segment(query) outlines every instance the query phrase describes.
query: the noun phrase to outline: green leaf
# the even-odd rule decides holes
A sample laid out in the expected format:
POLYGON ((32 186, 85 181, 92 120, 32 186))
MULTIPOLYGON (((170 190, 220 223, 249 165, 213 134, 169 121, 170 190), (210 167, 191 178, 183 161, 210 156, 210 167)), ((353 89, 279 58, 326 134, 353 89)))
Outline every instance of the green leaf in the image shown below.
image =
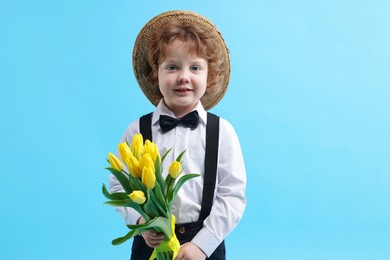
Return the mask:
POLYGON ((167 187, 167 191, 165 196, 166 198, 168 194, 172 191, 175 180, 176 179, 174 179, 169 175, 171 174, 167 174, 165 181, 165 183, 167 187))
POLYGON ((171 147, 170 149, 166 151, 161 160, 161 162, 163 162, 165 158, 172 149, 171 147))
POLYGON ((140 190, 146 194, 147 190, 146 186, 140 181, 141 180, 134 177, 130 174, 129 175, 129 182, 132 187, 133 190, 140 190))
POLYGON ((112 174, 113 174, 122 186, 126 193, 130 194, 132 191, 133 190, 129 182, 128 175, 125 174, 127 173, 123 173, 111 167, 109 167, 105 169, 109 170, 112 174))
POLYGON ((156 195, 153 191, 153 190, 149 192, 150 198, 157 207, 160 213, 157 215, 161 215, 167 217, 168 217, 166 214, 167 210, 167 206, 165 200, 161 200, 157 197, 162 197, 161 192, 161 190, 158 183, 156 183, 156 186, 154 190, 156 193, 156 195), (157 193, 160 193, 160 195, 157 195, 157 193))
POLYGON ((172 236, 171 219, 171 217, 167 218, 159 216, 153 219, 146 223, 137 225, 127 225, 128 228, 133 229, 138 231, 135 231, 141 233, 144 231, 148 230, 153 229, 157 232, 162 233, 164 233, 169 240, 172 236))
POLYGON ((165 184, 167 187, 168 189, 169 187, 169 186, 174 179, 169 175, 171 174, 167 174, 166 178, 165 179, 165 184))
POLYGON ((164 195, 166 194, 166 186, 162 175, 162 171, 161 162, 159 156, 157 156, 155 166, 155 172, 157 183, 159 183, 159 184, 164 195))
POLYGON ((183 152, 179 154, 179 155, 176 159, 177 162, 181 162, 181 160, 183 156, 186 151, 185 149, 183 152))
POLYGON ((159 202, 167 208, 167 205, 164 194, 163 194, 160 186, 156 184, 155 191, 154 189, 155 193, 155 194, 159 202))
POLYGON ((170 191, 167 195, 167 200, 169 208, 171 207, 175 197, 176 197, 177 193, 183 184, 187 181, 193 178, 200 176, 200 174, 187 174, 183 176, 177 181, 177 182, 175 186, 172 191, 170 191))
POLYGON ((156 217, 146 223, 137 225, 127 225, 127 227, 132 230, 129 232, 124 236, 113 240, 112 243, 114 245, 118 245, 139 234, 145 231, 153 229, 157 232, 162 233, 163 232, 167 239, 169 239, 173 236, 172 232, 171 223, 171 218, 160 217, 156 217))
POLYGON ((168 211, 164 210, 164 206, 159 204, 155 196, 153 195, 149 198, 152 200, 158 211, 159 212, 158 215, 161 216, 167 217, 166 212, 168 211))
POLYGON ((147 230, 147 228, 151 228, 150 225, 152 225, 153 222, 157 220, 158 217, 156 217, 152 219, 148 222, 141 224, 129 225, 131 224, 125 225, 130 229, 136 229, 140 231, 141 232, 145 230, 147 230))
POLYGON ((123 200, 113 200, 105 202, 105 204, 112 206, 119 207, 130 207, 137 211, 146 221, 148 221, 152 218, 148 215, 148 213, 143 210, 141 206, 130 199, 127 199, 123 200))
POLYGON ((159 213, 157 207, 154 203, 152 199, 150 197, 151 189, 148 189, 147 192, 147 200, 143 207, 145 211, 145 213, 152 217, 159 216, 159 213))
POLYGON ((123 243, 134 236, 138 235, 137 232, 137 230, 133 230, 129 232, 125 235, 125 236, 117 238, 113 240, 112 241, 112 245, 118 245, 123 243))
POLYGON ((119 200, 128 199, 127 194, 124 192, 122 192, 110 194, 107 189, 105 185, 106 184, 103 184, 102 189, 102 191, 104 195, 107 199, 114 200, 119 200))
POLYGON ((109 205, 109 206, 122 207, 133 207, 133 206, 133 204, 135 204, 134 206, 138 205, 139 207, 139 205, 134 202, 130 199, 126 199, 122 200, 111 200, 103 203, 109 205))

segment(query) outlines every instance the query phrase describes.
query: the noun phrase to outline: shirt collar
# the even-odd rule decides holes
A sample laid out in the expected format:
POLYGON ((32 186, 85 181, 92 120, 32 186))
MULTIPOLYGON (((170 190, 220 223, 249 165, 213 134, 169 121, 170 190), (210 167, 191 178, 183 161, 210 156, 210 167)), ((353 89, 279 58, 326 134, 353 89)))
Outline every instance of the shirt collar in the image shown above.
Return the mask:
MULTIPOLYGON (((163 99, 161 99, 152 117, 152 125, 157 124, 159 120, 160 115, 167 115, 176 118, 173 112, 168 109, 165 105, 163 99)), ((202 101, 199 101, 193 110, 197 110, 200 118, 200 120, 199 122, 204 124, 205 126, 207 123, 207 112, 204 108, 201 102, 202 101)))

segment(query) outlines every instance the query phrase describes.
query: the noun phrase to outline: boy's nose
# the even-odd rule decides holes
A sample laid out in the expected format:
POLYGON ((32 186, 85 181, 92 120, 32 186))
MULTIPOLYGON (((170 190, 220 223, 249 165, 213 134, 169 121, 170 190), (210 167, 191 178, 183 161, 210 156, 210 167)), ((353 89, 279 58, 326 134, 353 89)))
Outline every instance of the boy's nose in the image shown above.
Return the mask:
POLYGON ((188 72, 184 71, 183 71, 179 74, 178 79, 179 83, 183 84, 184 83, 189 83, 190 79, 189 81, 189 77, 188 72))

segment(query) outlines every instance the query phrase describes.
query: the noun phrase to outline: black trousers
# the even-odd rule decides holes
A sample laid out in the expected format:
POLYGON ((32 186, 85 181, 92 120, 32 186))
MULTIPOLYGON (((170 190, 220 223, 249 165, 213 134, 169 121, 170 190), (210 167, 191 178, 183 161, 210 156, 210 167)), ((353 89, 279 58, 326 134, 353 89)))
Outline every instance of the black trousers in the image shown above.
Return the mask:
MULTIPOLYGON (((175 226, 175 233, 181 245, 187 242, 190 242, 203 226, 203 221, 198 221, 191 223, 183 224, 179 224, 175 226)), ((148 260, 154 250, 148 246, 142 236, 136 236, 133 241, 131 257, 130 260, 148 260)), ((226 250, 224 240, 217 248, 210 257, 205 259, 212 260, 226 260, 226 250)))

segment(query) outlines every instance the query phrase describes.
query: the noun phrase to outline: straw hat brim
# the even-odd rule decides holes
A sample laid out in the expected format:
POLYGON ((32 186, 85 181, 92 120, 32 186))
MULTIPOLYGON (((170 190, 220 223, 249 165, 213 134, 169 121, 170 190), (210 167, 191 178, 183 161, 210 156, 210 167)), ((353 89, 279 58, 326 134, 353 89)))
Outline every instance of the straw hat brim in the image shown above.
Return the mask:
POLYGON ((147 59, 149 43, 157 37, 156 35, 161 26, 172 19, 177 21, 199 25, 209 30, 215 30, 217 36, 217 40, 222 47, 223 56, 223 72, 213 93, 206 92, 201 99, 202 104, 207 111, 218 103, 224 96, 227 90, 230 78, 230 61, 228 49, 222 36, 214 24, 207 18, 196 13, 188 11, 177 10, 162 13, 151 19, 141 30, 136 39, 133 51, 133 67, 135 76, 140 87, 151 103, 156 106, 162 98, 162 95, 157 86, 152 85, 148 80, 147 77, 151 71, 151 68, 147 59))

